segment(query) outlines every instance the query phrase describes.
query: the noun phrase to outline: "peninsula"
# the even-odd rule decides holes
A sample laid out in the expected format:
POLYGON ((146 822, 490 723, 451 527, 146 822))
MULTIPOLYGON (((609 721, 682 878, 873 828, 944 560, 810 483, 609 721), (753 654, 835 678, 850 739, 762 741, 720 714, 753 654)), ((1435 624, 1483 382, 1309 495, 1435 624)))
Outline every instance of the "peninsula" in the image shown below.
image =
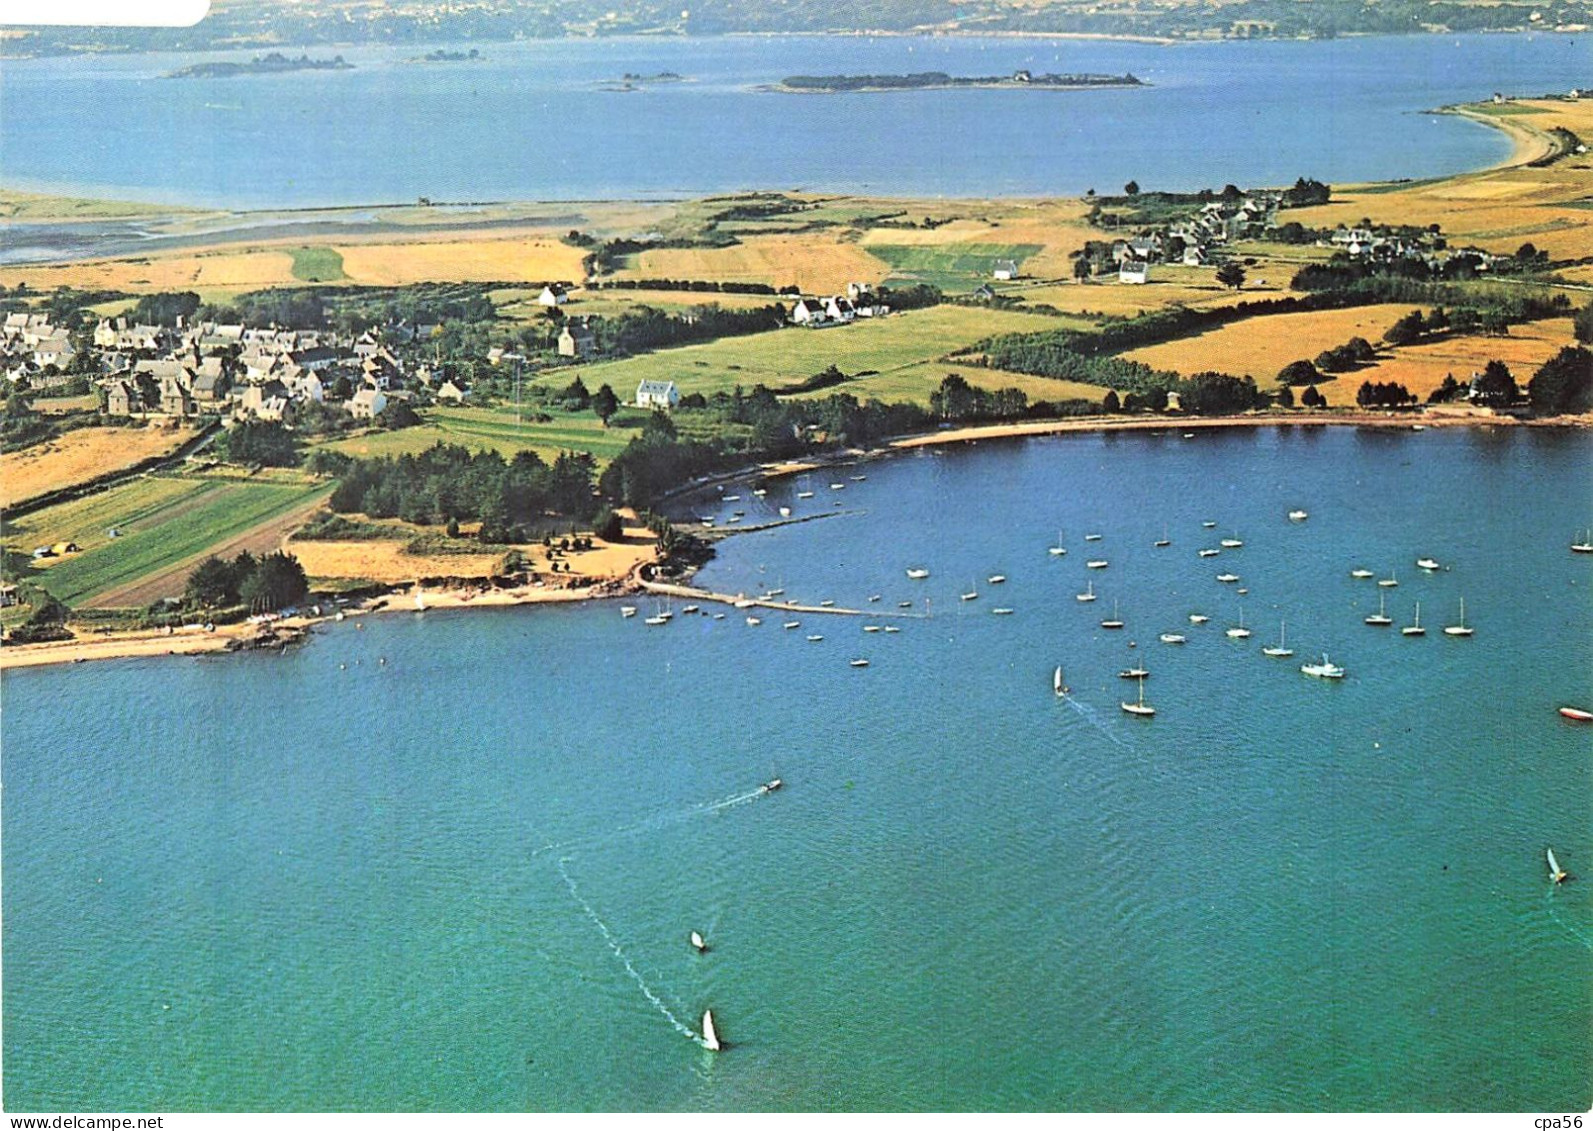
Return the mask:
POLYGON ((349 70, 354 68, 340 55, 327 59, 313 59, 306 55, 290 58, 276 51, 264 56, 258 56, 247 63, 224 61, 196 63, 168 73, 166 78, 217 78, 247 75, 276 74, 308 70, 349 70))
POLYGON ((1019 70, 1008 76, 954 76, 941 72, 924 72, 901 75, 872 75, 790 76, 764 89, 786 93, 846 93, 979 88, 984 89, 1041 89, 1050 90, 1134 87, 1148 85, 1131 73, 1120 75, 1089 73, 1067 74, 1034 74, 1026 70, 1019 70))

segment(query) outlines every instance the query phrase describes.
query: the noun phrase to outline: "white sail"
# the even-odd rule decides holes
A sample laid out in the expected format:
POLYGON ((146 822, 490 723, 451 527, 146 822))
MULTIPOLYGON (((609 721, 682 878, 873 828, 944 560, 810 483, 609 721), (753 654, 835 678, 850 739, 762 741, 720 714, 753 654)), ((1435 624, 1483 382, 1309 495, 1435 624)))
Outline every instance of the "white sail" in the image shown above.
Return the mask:
POLYGON ((710 1051, 720 1051, 722 1046, 717 1036, 712 1016, 711 1010, 705 1010, 702 1021, 702 1045, 710 1051))
POLYGON ((1056 667, 1054 674, 1054 691, 1059 696, 1065 694, 1066 689, 1063 678, 1063 670, 1060 665, 1056 667))
POLYGON ((693 930, 690 935, 690 942, 693 947, 700 952, 707 949, 705 941, 699 932, 693 930))
POLYGON ((1560 867, 1551 847, 1546 850, 1546 857, 1551 880, 1557 883, 1562 882, 1567 874, 1560 867))

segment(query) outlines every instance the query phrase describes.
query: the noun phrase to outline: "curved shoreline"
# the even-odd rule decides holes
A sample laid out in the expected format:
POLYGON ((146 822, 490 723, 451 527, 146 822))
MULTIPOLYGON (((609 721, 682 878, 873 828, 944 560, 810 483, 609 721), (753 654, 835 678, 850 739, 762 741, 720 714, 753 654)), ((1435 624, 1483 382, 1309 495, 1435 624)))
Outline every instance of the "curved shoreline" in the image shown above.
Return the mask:
POLYGON ((1495 129, 1506 135, 1512 142, 1512 152, 1500 161, 1468 173, 1457 174, 1448 180, 1525 166, 1552 155, 1557 149, 1555 141, 1547 134, 1526 123, 1504 116, 1488 114, 1467 105, 1441 107, 1430 113, 1458 117, 1495 129))
MULTIPOLYGON (((751 464, 681 486, 666 497, 678 499, 726 482, 750 478, 783 478, 834 466, 855 465, 919 448, 1075 433, 1141 431, 1191 433, 1200 431, 1286 427, 1356 427, 1405 432, 1437 428, 1593 428, 1593 415, 1526 420, 1474 410, 1453 409, 1446 412, 1412 414, 1367 412, 1270 412, 1224 417, 1115 416, 974 425, 894 438, 874 449, 847 449, 797 461, 751 464)), ((206 632, 194 625, 172 631, 144 630, 47 643, 0 646, 0 671, 97 660, 209 654, 246 649, 259 628, 237 623, 206 632)), ((422 612, 446 609, 495 608, 600 600, 626 596, 650 588, 634 570, 624 578, 594 579, 591 584, 559 589, 525 586, 514 589, 424 589, 399 585, 368 607, 345 609, 346 618, 386 612, 422 612), (414 603, 406 605, 394 599, 408 596, 414 603)), ((333 619, 332 615, 290 618, 274 624, 290 631, 302 632, 333 619)))

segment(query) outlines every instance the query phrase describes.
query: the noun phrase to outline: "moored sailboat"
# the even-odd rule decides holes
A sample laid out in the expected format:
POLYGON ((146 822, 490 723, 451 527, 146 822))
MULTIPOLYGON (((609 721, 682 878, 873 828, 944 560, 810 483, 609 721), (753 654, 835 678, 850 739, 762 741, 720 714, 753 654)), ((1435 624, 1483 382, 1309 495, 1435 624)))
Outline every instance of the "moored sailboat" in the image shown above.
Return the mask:
POLYGON ((1266 656, 1278 658, 1292 657, 1295 651, 1287 647, 1285 641, 1285 623, 1280 620, 1280 633, 1278 645, 1263 647, 1262 652, 1266 656))
POLYGON ((1394 619, 1386 614, 1384 595, 1380 593, 1380 600, 1378 613, 1366 616, 1363 621, 1368 625, 1380 627, 1391 626, 1394 619))
POLYGON ((1424 636, 1427 630, 1420 624, 1420 601, 1415 603, 1414 619, 1412 624, 1404 627, 1401 630, 1402 635, 1411 637, 1424 636))
POLYGON ((1120 702, 1120 707, 1125 712, 1138 717, 1151 717, 1155 715, 1155 708, 1144 703, 1144 682, 1142 678, 1139 682, 1139 690, 1137 702, 1131 703, 1126 701, 1120 702))
POLYGON ((1460 615, 1458 624, 1447 626, 1443 629, 1444 634, 1453 637, 1470 637, 1475 631, 1465 623, 1465 611, 1464 598, 1460 599, 1460 615))

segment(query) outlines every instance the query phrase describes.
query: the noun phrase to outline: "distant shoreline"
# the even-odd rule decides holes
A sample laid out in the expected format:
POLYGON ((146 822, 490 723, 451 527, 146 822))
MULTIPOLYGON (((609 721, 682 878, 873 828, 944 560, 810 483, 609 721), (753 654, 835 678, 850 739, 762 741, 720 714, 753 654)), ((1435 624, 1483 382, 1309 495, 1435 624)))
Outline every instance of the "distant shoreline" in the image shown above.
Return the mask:
POLYGON ((812 94, 892 93, 945 90, 1077 91, 1081 90, 1137 88, 1149 85, 1133 75, 1045 74, 1031 77, 1003 76, 958 77, 936 71, 917 74, 883 75, 792 76, 778 82, 755 87, 760 92, 812 94))

